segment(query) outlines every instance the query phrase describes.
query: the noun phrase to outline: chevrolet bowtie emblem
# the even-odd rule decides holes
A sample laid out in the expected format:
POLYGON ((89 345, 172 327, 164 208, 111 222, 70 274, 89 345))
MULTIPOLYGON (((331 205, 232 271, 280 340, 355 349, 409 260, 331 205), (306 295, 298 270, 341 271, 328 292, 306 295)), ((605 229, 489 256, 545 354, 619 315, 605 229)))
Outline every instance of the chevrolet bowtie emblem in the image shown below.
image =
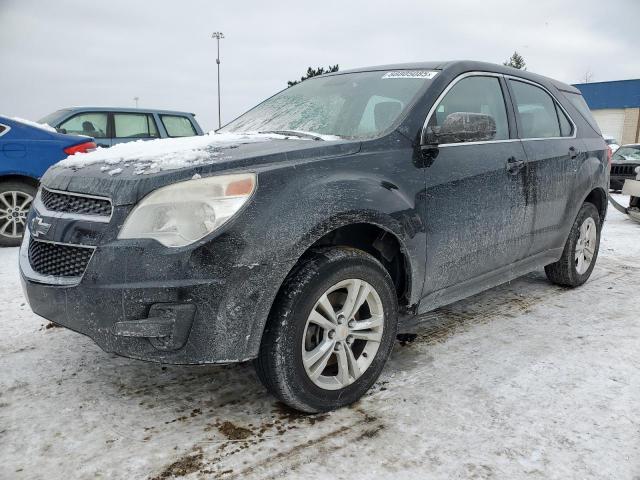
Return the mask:
POLYGON ((35 216, 31 221, 29 225, 30 227, 30 232, 32 236, 37 238, 42 235, 43 236, 47 234, 51 226, 51 224, 43 222, 41 217, 35 216))

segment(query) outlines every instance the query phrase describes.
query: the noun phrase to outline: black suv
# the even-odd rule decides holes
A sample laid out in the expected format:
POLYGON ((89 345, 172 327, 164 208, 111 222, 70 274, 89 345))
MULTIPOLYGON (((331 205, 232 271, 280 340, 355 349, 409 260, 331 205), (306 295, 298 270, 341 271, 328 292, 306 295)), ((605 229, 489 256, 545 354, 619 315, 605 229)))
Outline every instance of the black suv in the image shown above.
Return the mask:
POLYGON ((622 190, 625 180, 634 180, 636 177, 636 170, 640 165, 640 144, 632 144, 628 145, 624 145, 618 148, 612 157, 610 173, 610 189, 615 190, 622 190))
POLYGON ((421 314, 544 267, 550 281, 573 288, 587 281, 595 265, 607 204, 608 170, 606 145, 578 89, 541 76, 487 63, 460 61, 394 65, 359 69, 315 77, 274 95, 215 133, 191 139, 148 142, 148 155, 112 149, 79 155, 47 170, 30 216, 19 259, 25 292, 34 313, 89 336, 107 351, 138 359, 177 364, 241 362, 254 359, 258 375, 269 391, 294 408, 308 412, 325 411, 354 402, 377 380, 398 334, 414 327, 421 314), (185 152, 174 149, 183 140, 185 152))

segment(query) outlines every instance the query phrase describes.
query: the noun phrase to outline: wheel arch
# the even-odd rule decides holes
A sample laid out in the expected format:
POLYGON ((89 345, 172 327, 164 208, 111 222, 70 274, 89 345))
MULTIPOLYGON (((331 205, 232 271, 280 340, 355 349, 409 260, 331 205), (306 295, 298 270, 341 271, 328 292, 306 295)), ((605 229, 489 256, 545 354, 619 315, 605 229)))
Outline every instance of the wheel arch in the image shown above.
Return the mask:
POLYGON ((412 283, 411 277, 412 267, 408 252, 401 240, 393 231, 376 223, 368 222, 355 222, 342 225, 327 232, 310 245, 301 256, 297 263, 316 248, 334 246, 351 247, 367 252, 379 261, 390 275, 395 287, 399 305, 405 307, 410 304, 412 283))
POLYGON ((292 260, 287 276, 313 248, 325 246, 345 246, 359 249, 371 254, 381 262, 389 272, 399 292, 399 301, 404 298, 406 307, 416 302, 422 292, 423 282, 423 271, 418 263, 421 253, 414 251, 416 243, 422 244, 421 236, 413 229, 407 227, 406 222, 391 215, 375 210, 346 210, 340 213, 335 214, 307 229, 306 233, 299 238, 292 250, 293 254, 288 257, 292 260), (403 274, 404 280, 400 278, 397 274, 403 274))
POLYGON ((281 280, 269 300, 268 310, 254 316, 257 320, 253 325, 249 349, 249 356, 256 356, 265 329, 269 313, 274 307, 287 278, 315 248, 330 246, 345 246, 359 249, 371 254, 381 262, 393 280, 400 308, 411 309, 421 293, 422 283, 418 278, 420 271, 401 234, 400 226, 393 218, 374 212, 348 212, 333 217, 317 225, 300 240, 294 249, 296 253, 291 259, 289 269, 281 276, 281 280))
POLYGON ((38 179, 27 175, 13 173, 15 174, 7 174, 0 176, 0 184, 13 181, 23 182, 38 189, 39 183, 38 179))
POLYGON ((594 204, 598 211, 600 218, 600 223, 604 222, 607 210, 607 195, 603 188, 597 187, 591 190, 584 199, 582 203, 587 202, 594 204))

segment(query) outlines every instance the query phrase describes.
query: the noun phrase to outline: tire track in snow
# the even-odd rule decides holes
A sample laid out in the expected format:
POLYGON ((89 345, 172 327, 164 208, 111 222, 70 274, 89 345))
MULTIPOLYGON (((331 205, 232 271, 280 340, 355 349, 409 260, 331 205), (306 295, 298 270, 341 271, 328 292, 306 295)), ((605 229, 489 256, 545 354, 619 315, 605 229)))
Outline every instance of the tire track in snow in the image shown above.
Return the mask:
MULTIPOLYGON (((225 479, 255 478, 264 479, 276 479, 311 461, 318 455, 330 454, 339 444, 376 435, 386 427, 383 422, 363 412, 355 403, 356 407, 333 413, 331 417, 347 417, 343 419, 335 418, 334 423, 344 421, 348 424, 320 434, 315 438, 309 439, 308 435, 313 429, 305 425, 302 432, 294 417, 289 419, 291 424, 277 432, 270 428, 265 436, 249 442, 245 448, 233 448, 231 442, 218 448, 219 453, 204 460, 202 472, 210 473, 217 472, 218 478, 225 479), (288 447, 274 455, 258 458, 238 471, 232 468, 238 459, 260 457, 259 452, 277 438, 278 433, 288 447), (354 422, 351 414, 355 411, 362 417, 354 422)), ((541 303, 548 303, 576 291, 548 283, 542 272, 536 272, 434 311, 427 314, 414 342, 421 354, 431 344, 445 342, 453 336, 478 325, 515 318, 526 314, 541 303)), ((624 268, 624 265, 611 265, 607 262, 595 271, 591 279, 583 288, 586 295, 590 289, 589 284, 604 281, 613 283, 627 275, 619 269, 640 270, 634 267, 624 268)), ((380 379, 368 394, 367 399, 387 389, 388 380, 380 379)), ((394 384, 391 388, 396 396, 402 392, 402 382, 390 381, 394 384)), ((392 355, 410 356, 412 348, 402 349, 392 355)), ((370 415, 376 415, 375 402, 367 402, 368 408, 374 408, 370 415)), ((193 448, 200 448, 204 442, 199 442, 193 448)), ((393 358, 388 367, 394 368, 393 358)))

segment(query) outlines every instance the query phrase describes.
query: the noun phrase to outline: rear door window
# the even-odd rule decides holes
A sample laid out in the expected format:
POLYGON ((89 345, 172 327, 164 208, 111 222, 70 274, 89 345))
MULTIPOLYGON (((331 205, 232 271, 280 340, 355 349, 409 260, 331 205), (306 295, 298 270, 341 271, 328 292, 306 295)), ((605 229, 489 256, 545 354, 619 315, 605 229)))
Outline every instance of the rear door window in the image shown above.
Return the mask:
POLYGON ((107 122, 108 116, 106 112, 89 112, 76 115, 61 123, 58 128, 65 130, 67 134, 76 134, 90 136, 96 138, 107 138, 107 122))
POLYGON ((462 79, 455 84, 438 104, 428 123, 428 129, 436 130, 443 125, 447 116, 456 113, 475 113, 489 115, 496 123, 496 132, 493 140, 504 140, 509 138, 509 128, 504 98, 499 78, 491 76, 471 76, 462 79))
POLYGON ((180 137, 195 136, 196 132, 194 127, 189 119, 183 116, 169 115, 161 115, 160 117, 169 137, 180 137))
POLYGON ((130 139, 141 138, 155 138, 159 137, 157 127, 154 119, 152 115, 140 113, 119 113, 115 112, 114 116, 115 138, 122 138, 130 139))
POLYGON ((509 80, 511 88, 514 94, 516 110, 518 115, 521 138, 554 138, 572 135, 572 129, 570 121, 556 103, 549 93, 537 86, 517 80, 509 80))

